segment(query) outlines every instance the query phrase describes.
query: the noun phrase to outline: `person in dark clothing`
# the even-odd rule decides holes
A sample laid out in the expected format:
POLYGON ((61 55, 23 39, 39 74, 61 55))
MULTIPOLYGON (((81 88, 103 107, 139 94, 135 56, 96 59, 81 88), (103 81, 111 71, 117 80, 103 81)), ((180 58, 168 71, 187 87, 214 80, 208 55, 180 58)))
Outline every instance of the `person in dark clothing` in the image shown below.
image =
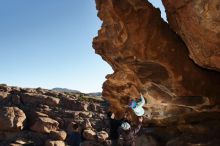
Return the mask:
POLYGON ((137 134, 139 131, 141 127, 143 119, 142 117, 138 117, 139 120, 138 125, 137 127, 131 127, 131 125, 129 123, 125 122, 122 123, 120 128, 119 129, 118 133, 120 134, 120 139, 123 146, 136 146, 135 142, 137 134))
POLYGON ((117 146, 118 144, 118 137, 119 139, 118 129, 121 125, 123 121, 123 119, 119 120, 115 119, 115 117, 114 113, 110 112, 107 114, 107 115, 109 119, 110 125, 110 131, 109 138, 110 138, 112 142, 112 146, 117 146))
POLYGON ((82 138, 81 134, 82 136, 81 131, 82 131, 81 128, 82 127, 80 127, 76 124, 73 125, 73 130, 71 134, 70 135, 69 139, 68 140, 68 144, 71 146, 80 146, 80 144, 82 140, 82 138))

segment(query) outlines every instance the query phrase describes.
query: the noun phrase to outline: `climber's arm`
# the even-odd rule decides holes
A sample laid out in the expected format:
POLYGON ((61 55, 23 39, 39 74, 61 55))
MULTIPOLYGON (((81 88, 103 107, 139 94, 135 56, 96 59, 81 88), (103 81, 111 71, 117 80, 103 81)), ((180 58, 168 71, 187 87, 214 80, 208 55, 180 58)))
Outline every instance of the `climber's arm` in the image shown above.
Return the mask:
POLYGON ((141 95, 141 100, 138 104, 138 106, 144 106, 145 102, 145 100, 142 94, 141 95))
POLYGON ((139 118, 138 121, 138 125, 133 131, 134 135, 136 135, 140 130, 142 125, 143 117, 137 117, 139 118))

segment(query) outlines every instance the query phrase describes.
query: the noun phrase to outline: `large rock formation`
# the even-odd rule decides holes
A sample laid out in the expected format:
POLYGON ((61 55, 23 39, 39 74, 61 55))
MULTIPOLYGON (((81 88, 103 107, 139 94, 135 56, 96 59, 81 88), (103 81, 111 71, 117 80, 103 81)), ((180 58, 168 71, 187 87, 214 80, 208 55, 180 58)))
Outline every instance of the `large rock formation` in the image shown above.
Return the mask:
POLYGON ((190 53, 190 57, 199 65, 206 68, 216 69, 214 70, 220 71, 220 0, 163 0, 164 5, 165 5, 169 23, 173 30, 179 34, 186 44, 188 48, 190 53))
MULTIPOLYGON (((181 145, 177 143, 186 139, 182 145, 186 145, 192 143, 192 139, 198 145, 201 141, 200 135, 207 135, 202 144, 209 142, 210 138, 215 139, 220 131, 219 121, 220 88, 220 73, 209 69, 219 70, 219 26, 219 5, 220 1, 216 0, 203 1, 199 0, 191 2, 190 0, 180 1, 175 0, 164 1, 172 28, 179 33, 177 35, 165 21, 161 18, 159 9, 154 8, 150 3, 145 0, 96 0, 98 16, 103 22, 102 26, 98 33, 98 36, 93 39, 93 46, 95 50, 105 61, 109 63, 114 71, 114 73, 106 76, 107 80, 103 83, 103 96, 111 103, 112 109, 119 117, 123 117, 124 113, 129 110, 128 105, 130 98, 138 98, 141 92, 147 101, 144 107, 146 112, 145 119, 146 123, 158 126, 166 126, 171 133, 164 133, 164 129, 156 132, 158 136, 165 141, 169 141, 171 137, 183 134, 177 141, 173 140, 169 145, 181 145), (205 5, 206 13, 201 11, 205 5), (212 129, 212 122, 216 128, 212 129)), ((130 113, 130 119, 135 120, 135 116, 130 113)))
POLYGON ((101 55, 112 67, 115 73, 107 76, 107 80, 103 86, 103 96, 111 102, 114 109, 121 112, 126 108, 124 108, 128 103, 128 97, 138 97, 141 89, 145 97, 148 98, 148 105, 159 104, 170 103, 182 105, 211 104, 216 104, 220 102, 216 98, 220 96, 220 75, 218 72, 205 70, 196 65, 189 57, 187 48, 184 43, 170 28, 166 22, 164 22, 160 16, 160 11, 144 0, 97 0, 98 17, 103 21, 102 27, 99 31, 98 36, 94 38, 93 45, 97 53, 101 55), (180 98, 180 96, 185 96, 187 97, 180 98), (196 97, 188 97, 190 96, 198 96, 196 97))

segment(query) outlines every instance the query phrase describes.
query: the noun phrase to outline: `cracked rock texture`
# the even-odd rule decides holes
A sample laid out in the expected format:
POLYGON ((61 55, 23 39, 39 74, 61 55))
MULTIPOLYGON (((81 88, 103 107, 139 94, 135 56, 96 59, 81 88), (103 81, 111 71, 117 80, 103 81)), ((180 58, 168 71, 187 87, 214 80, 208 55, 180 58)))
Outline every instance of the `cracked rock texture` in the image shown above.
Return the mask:
POLYGON ((203 105, 214 105, 219 103, 220 87, 220 73, 213 71, 204 69, 196 65, 188 56, 188 50, 183 41, 172 31, 167 23, 163 21, 160 15, 160 11, 144 0, 97 0, 98 17, 103 21, 102 26, 98 33, 98 36, 94 38, 93 45, 97 54, 100 54, 105 61, 106 61, 112 66, 114 73, 106 77, 107 79, 103 86, 103 96, 111 102, 115 110, 123 111, 128 103, 129 97, 135 98, 140 96, 139 92, 142 92, 148 103, 147 105, 160 104, 160 105, 169 104, 190 106, 203 105))
POLYGON ((219 120, 220 88, 220 78, 219 67, 220 63, 219 56, 219 47, 220 43, 219 34, 219 8, 220 0, 209 0, 205 1, 199 0, 194 1, 180 0, 172 0, 164 1, 168 16, 169 24, 165 22, 160 15, 160 10, 155 8, 147 0, 96 0, 98 15, 102 22, 101 28, 98 32, 98 36, 93 39, 93 46, 95 50, 105 61, 109 63, 114 71, 113 74, 107 75, 106 80, 103 85, 103 95, 111 104, 111 110, 116 113, 118 118, 123 117, 125 112, 132 113, 127 117, 133 120, 137 120, 133 113, 127 106, 129 102, 130 98, 138 98, 141 92, 147 101, 144 106, 146 114, 145 116, 145 125, 153 125, 157 127, 166 127, 167 130, 158 128, 156 134, 159 138, 164 140, 165 144, 170 145, 186 145, 194 143, 196 144, 213 145, 219 142, 217 133, 220 132, 219 120), (202 140, 200 136, 205 135, 208 136, 202 140), (212 127, 213 122, 216 128, 212 127), (171 140, 171 138, 177 137, 171 140))
POLYGON ((172 29, 178 33, 186 44, 188 48, 190 53, 190 57, 199 65, 206 68, 214 69, 220 71, 220 0, 163 0, 166 10, 168 16, 168 20, 170 25, 172 29))
MULTIPOLYGON (((0 84, 0 146, 18 146, 22 145, 47 146, 55 145, 64 146, 70 143, 69 138, 73 130, 74 125, 77 125, 86 131, 91 130, 95 133, 93 141, 96 145, 106 145, 108 139, 108 133, 106 132, 104 141, 98 141, 97 133, 101 131, 106 131, 109 126, 104 105, 106 103, 100 97, 81 93, 71 93, 61 92, 50 90, 38 88, 37 89, 29 88, 10 87, 4 84, 0 84), (87 124, 90 127, 86 127, 87 124)), ((91 138, 87 135, 83 137, 85 143, 91 138)), ((87 145, 82 143, 82 146, 87 145)))

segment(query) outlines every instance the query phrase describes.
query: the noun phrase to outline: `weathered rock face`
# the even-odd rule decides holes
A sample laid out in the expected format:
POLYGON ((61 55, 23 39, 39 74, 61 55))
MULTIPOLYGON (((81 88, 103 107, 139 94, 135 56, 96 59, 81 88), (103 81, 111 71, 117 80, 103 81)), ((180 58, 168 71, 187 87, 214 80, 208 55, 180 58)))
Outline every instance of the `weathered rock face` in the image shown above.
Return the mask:
POLYGON ((64 141, 66 139, 67 133, 64 131, 51 131, 50 134, 51 139, 60 140, 64 141))
POLYGON ((37 132, 44 133, 50 133, 52 131, 56 131, 58 129, 59 123, 57 121, 50 118, 46 116, 37 116, 35 120, 34 118, 34 124, 30 126, 30 129, 37 132))
POLYGON ((206 68, 214 69, 220 71, 220 0, 198 0, 194 1, 190 0, 163 0, 164 5, 165 5, 169 23, 173 30, 179 34, 186 44, 188 48, 190 53, 190 57, 199 65, 206 68))
POLYGON ((92 129, 87 129, 83 131, 83 135, 85 139, 90 140, 95 140, 96 138, 96 132, 92 129))
MULTIPOLYGON (((98 16, 103 22, 102 26, 98 33, 98 36, 93 39, 93 46, 97 54, 98 54, 113 67, 114 73, 106 77, 107 79, 103 85, 103 96, 111 103, 112 111, 116 113, 118 117, 123 117, 124 113, 128 110, 129 97, 134 98, 139 98, 141 92, 147 101, 144 107, 146 113, 144 123, 149 125, 167 127, 160 131, 154 131, 159 138, 164 141, 164 145, 168 144, 171 145, 186 140, 183 145, 194 144, 206 144, 219 138, 217 131, 220 131, 220 126, 219 122, 220 110, 220 85, 219 60, 219 47, 220 43, 219 34, 219 0, 197 1, 182 0, 178 1, 172 0, 164 1, 168 12, 169 20, 173 29, 160 17, 160 11, 145 0, 96 0, 98 16), (205 69, 199 66, 214 69, 218 71, 205 69), (200 137, 206 135, 206 140, 200 137), (177 141, 172 138, 177 137, 177 141), (211 127, 214 123, 215 128, 211 127), (173 31, 174 29, 178 34, 173 31)), ((135 117, 132 113, 129 117, 135 121, 135 117)))
POLYGON ((101 131, 97 133, 97 137, 98 141, 102 142, 106 141, 109 136, 107 132, 105 131, 101 131))
POLYGON ((24 125, 24 124, 26 117, 25 113, 20 109, 17 107, 3 107, 5 108, 0 108, 0 131, 19 131, 23 129, 24 125))
POLYGON ((62 141, 55 141, 49 140, 45 142, 45 146, 65 146, 65 143, 62 141))
POLYGON ((50 97, 52 96, 41 95, 34 93, 24 93, 26 94, 22 94, 21 97, 24 104, 44 104, 52 106, 55 106, 59 104, 60 99, 58 98, 50 97))
POLYGON ((188 56, 188 52, 187 48, 180 38, 171 30, 167 23, 164 22, 160 16, 160 11, 144 0, 96 0, 99 18, 103 21, 102 28, 99 30, 98 35, 93 41, 93 46, 98 54, 113 67, 114 73, 107 76, 107 80, 103 86, 103 96, 111 102, 114 110, 122 114, 128 102, 129 96, 134 98, 140 96, 140 90, 146 99, 147 97, 148 103, 146 106, 151 106, 148 111, 153 110, 150 114, 155 113, 163 116, 165 111, 166 116, 173 111, 175 111, 174 115, 190 111, 190 109, 178 107, 178 105, 186 105, 191 103, 191 98, 193 101, 192 105, 210 105, 219 103, 218 98, 220 95, 220 74, 217 72, 205 70, 196 65, 188 56), (174 103, 174 107, 166 106, 162 106, 162 105, 174 103), (179 98, 182 96, 188 98, 179 98), (190 96, 198 96, 196 97, 188 97, 190 96), (157 108, 164 108, 161 110, 157 108))

